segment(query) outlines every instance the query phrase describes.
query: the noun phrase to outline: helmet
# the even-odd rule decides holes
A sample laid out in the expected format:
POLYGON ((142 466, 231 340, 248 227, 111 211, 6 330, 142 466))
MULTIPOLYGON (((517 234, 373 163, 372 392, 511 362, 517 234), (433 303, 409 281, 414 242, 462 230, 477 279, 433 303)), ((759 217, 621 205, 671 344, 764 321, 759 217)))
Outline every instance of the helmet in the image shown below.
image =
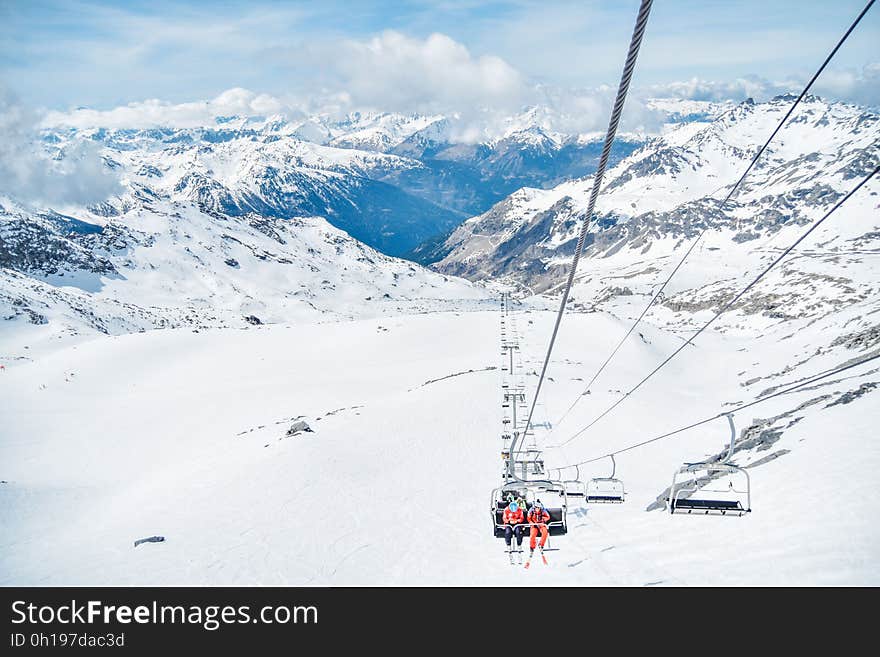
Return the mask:
POLYGON ((512 512, 516 512, 518 510, 518 506, 516 502, 511 502, 509 506, 509 508, 512 512))
POLYGON ((537 508, 543 508, 543 505, 541 501, 536 499, 533 505, 533 506, 537 508))

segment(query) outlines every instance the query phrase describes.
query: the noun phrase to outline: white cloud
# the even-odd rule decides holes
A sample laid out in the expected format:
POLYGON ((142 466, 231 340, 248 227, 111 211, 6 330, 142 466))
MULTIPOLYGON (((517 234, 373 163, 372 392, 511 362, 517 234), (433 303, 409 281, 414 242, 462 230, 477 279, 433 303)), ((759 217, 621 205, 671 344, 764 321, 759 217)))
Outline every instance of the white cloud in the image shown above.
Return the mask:
MULTIPOLYGON (((782 80, 770 80, 756 76, 741 77, 730 81, 713 81, 695 78, 689 80, 649 86, 646 90, 658 97, 672 97, 693 100, 720 101, 740 101, 750 97, 759 102, 780 94, 799 93, 808 80, 808 74, 801 74, 782 80)), ((811 88, 811 93, 834 100, 854 103, 874 107, 880 106, 880 62, 866 64, 861 70, 849 69, 826 69, 811 88)))
POLYGON ((880 62, 874 62, 866 65, 860 70, 842 70, 830 71, 817 81, 817 93, 833 98, 838 98, 859 104, 875 107, 880 107, 880 62))
MULTIPOLYGON (((545 127, 568 134, 579 134, 597 132, 604 132, 607 127, 610 116, 610 111, 617 92, 617 87, 602 86, 594 89, 576 89, 542 88, 540 103, 552 109, 552 117, 545 127)), ((666 120, 666 115, 647 106, 647 96, 637 89, 631 89, 625 105, 619 130, 623 132, 638 132, 651 134, 658 132, 666 120)))
MULTIPOLYGON (((534 105, 548 108, 543 118, 544 128, 570 134, 603 131, 617 86, 576 89, 537 84, 498 56, 472 54, 463 44, 439 32, 422 39, 389 30, 366 39, 311 40, 295 46, 266 50, 266 65, 289 69, 292 88, 281 97, 233 87, 210 100, 175 104, 156 99, 136 102, 109 110, 79 109, 68 112, 51 112, 45 117, 44 126, 128 128, 166 127, 189 128, 215 125, 217 117, 233 115, 252 117, 279 114, 292 119, 318 115, 334 120, 356 111, 442 114, 451 117, 448 137, 453 141, 472 142, 501 136, 511 125, 511 119, 534 105)), ((799 91, 808 76, 802 72, 787 79, 775 81, 750 75, 729 81, 715 81, 698 78, 663 84, 634 86, 630 91, 621 126, 621 131, 652 133, 659 131, 667 116, 646 102, 653 97, 714 101, 764 100, 776 95, 799 91)), ((830 69, 818 80, 813 92, 834 99, 876 106, 880 103, 880 64, 868 64, 861 71, 830 69)))
MULTIPOLYGON (((273 53, 272 60, 293 62, 298 69, 307 70, 314 82, 307 88, 282 98, 238 88, 227 90, 211 100, 175 104, 155 99, 132 103, 109 110, 78 109, 67 112, 49 112, 44 119, 44 127, 107 128, 141 128, 158 127, 191 128, 215 125, 217 117, 230 115, 249 116, 283 115, 292 118, 318 114, 335 120, 357 110, 409 113, 444 114, 451 118, 448 137, 453 141, 470 142, 497 137, 510 127, 510 118, 535 105, 548 106, 543 127, 563 132, 590 132, 604 128, 615 89, 565 90, 533 84, 498 56, 473 56, 465 46, 440 33, 419 40, 390 30, 369 39, 313 43, 273 53)), ((630 107, 625 115, 624 128, 645 128, 644 108, 630 107)))
POLYGON ((395 31, 386 31, 366 41, 348 40, 318 44, 310 44, 286 53, 288 58, 296 58, 298 66, 306 65, 315 70, 322 86, 344 90, 354 106, 376 108, 384 111, 471 114, 490 108, 511 111, 528 101, 532 90, 520 73, 501 58, 489 55, 476 57, 462 44, 443 34, 433 34, 424 39, 413 38, 395 31))
POLYGON ((82 108, 66 112, 50 111, 42 122, 45 127, 75 127, 138 128, 159 127, 190 128, 213 125, 219 115, 262 116, 277 114, 294 117, 318 113, 337 119, 354 110, 372 110, 407 113, 439 113, 459 117, 453 128, 455 140, 474 140, 484 133, 487 127, 539 100, 536 87, 528 84, 520 73, 497 56, 474 57, 465 46, 442 34, 434 34, 424 39, 415 39, 393 31, 386 31, 365 41, 348 40, 317 43, 273 53, 275 59, 287 60, 302 68, 307 68, 315 83, 299 92, 280 98, 239 88, 229 89, 211 100, 176 104, 156 99, 135 102, 109 110, 82 108))
POLYGON ((728 100, 741 101, 750 97, 756 100, 765 100, 770 97, 790 91, 798 86, 796 83, 786 83, 772 82, 758 78, 739 78, 735 80, 722 82, 693 78, 689 80, 649 86, 648 92, 659 98, 664 98, 668 97, 691 100, 720 102, 728 100))
POLYGON ((242 116, 269 115, 279 113, 289 113, 292 109, 277 98, 264 94, 258 94, 242 88, 233 88, 222 93, 212 100, 174 104, 156 99, 136 102, 109 110, 99 110, 80 108, 67 112, 50 111, 46 114, 42 122, 45 127, 67 127, 82 128, 103 127, 112 129, 127 128, 153 128, 157 127, 192 128, 214 124, 217 117, 236 115, 242 116))
POLYGON ((51 159, 39 143, 38 116, 15 100, 9 91, 0 88, 0 191, 18 200, 48 204, 88 204, 104 200, 122 190, 120 180, 103 164, 97 144, 81 141, 72 142, 65 150, 61 159, 51 159))

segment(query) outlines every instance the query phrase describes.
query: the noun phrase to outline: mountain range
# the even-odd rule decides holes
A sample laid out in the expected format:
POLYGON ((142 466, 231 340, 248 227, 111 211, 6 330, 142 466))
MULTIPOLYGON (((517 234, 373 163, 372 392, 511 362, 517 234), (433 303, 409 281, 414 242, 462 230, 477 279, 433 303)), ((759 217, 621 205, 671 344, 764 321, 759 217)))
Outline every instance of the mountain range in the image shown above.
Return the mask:
MULTIPOLYGON (((93 205, 49 208, 7 195, 0 197, 0 312, 6 321, 4 336, 27 336, 36 324, 45 340, 85 332, 122 333, 160 327, 239 326, 317 316, 350 317, 441 306, 448 299, 487 299, 494 284, 512 285, 532 294, 553 290, 566 273, 589 192, 599 136, 554 133, 531 111, 499 137, 476 144, 451 143, 449 118, 372 114, 354 115, 341 122, 221 117, 211 127, 122 129, 54 126, 43 133, 44 147, 58 159, 83 140, 98 144, 106 167, 121 179, 123 192, 93 205), (483 212, 465 220, 466 210, 504 196, 483 212), (430 264, 430 269, 392 257, 403 254, 430 264), (530 176, 538 185, 519 187, 530 176), (552 186, 577 171, 582 175, 552 186)), ((612 307, 620 295, 649 295, 674 262, 673 254, 705 231, 690 274, 669 288, 661 308, 677 313, 714 307, 732 288, 739 268, 758 266, 806 224, 826 210, 878 162, 878 115, 871 110, 809 96, 726 207, 720 202, 792 101, 784 95, 765 103, 726 105, 655 101, 672 119, 661 134, 651 138, 628 136, 621 141, 605 181, 576 286, 573 308, 612 307)), ((871 283, 878 280, 870 256, 880 250, 876 195, 869 187, 849 203, 826 246, 797 258, 799 288, 788 292, 816 308, 863 299, 877 292, 871 283), (847 274, 822 272, 825 262, 850 262, 847 274)), ((781 314, 779 299, 751 305, 756 311, 781 314)))
MULTIPOLYGON (((390 255, 405 255, 426 241, 446 235, 467 217, 478 214, 522 186, 549 187, 595 169, 601 147, 598 135, 565 134, 551 130, 540 113, 527 112, 498 136, 471 143, 454 141, 454 121, 446 117, 357 112, 335 122, 318 116, 296 122, 280 115, 265 117, 217 116, 212 125, 186 128, 125 128, 52 126, 45 131, 44 140, 53 157, 63 159, 74 144, 86 141, 100 146, 106 162, 128 180, 130 189, 166 199, 195 201, 202 209, 236 215, 253 212, 266 216, 321 216, 359 240, 390 255)), ((642 141, 634 135, 615 145, 614 160, 632 151, 642 141)), ((100 214, 124 211, 124 197, 93 211, 100 214)))
MULTIPOLYGON (((683 250, 702 235, 695 263, 703 253, 705 270, 695 272, 697 265, 681 273, 692 280, 669 288, 692 294, 694 288, 743 265, 763 263, 836 203, 880 162, 880 115, 866 108, 807 97, 727 204, 721 203, 795 98, 782 95, 763 104, 747 101, 728 109, 713 119, 674 124, 608 170, 587 240, 578 281, 584 303, 622 293, 650 294, 674 265, 683 250)), ((459 227, 436 250, 441 259, 433 266, 439 271, 477 281, 507 282, 534 293, 551 290, 565 278, 593 181, 588 176, 545 190, 525 187, 459 227)), ((837 262, 854 259, 858 264, 847 272, 810 273, 804 281, 837 276, 836 301, 873 294, 877 275, 870 256, 880 252, 877 192, 869 185, 838 212, 824 242, 818 237, 798 255, 803 265, 807 253, 837 262), (864 280, 854 284, 847 276, 864 280)), ((665 304, 681 309, 685 301, 668 298, 665 304)), ((703 304, 688 300, 693 311, 703 304)))

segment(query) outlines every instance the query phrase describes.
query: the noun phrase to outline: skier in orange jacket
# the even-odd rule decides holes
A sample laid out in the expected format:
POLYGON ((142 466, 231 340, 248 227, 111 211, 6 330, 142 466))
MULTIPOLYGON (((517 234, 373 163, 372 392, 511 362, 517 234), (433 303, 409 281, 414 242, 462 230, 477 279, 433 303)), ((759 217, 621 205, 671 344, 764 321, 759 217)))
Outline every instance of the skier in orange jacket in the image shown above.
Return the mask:
POLYGON ((505 527, 505 542, 510 548, 512 536, 516 535, 517 543, 517 547, 521 546, 523 538, 523 529, 522 525, 525 521, 523 511, 516 502, 511 502, 503 513, 503 523, 505 527))
POLYGON ((541 533, 540 548, 542 553, 549 534, 549 531, 546 523, 550 521, 550 515, 543 506, 540 500, 536 500, 528 513, 527 519, 530 526, 530 557, 533 553, 536 546, 536 540, 539 529, 541 533))

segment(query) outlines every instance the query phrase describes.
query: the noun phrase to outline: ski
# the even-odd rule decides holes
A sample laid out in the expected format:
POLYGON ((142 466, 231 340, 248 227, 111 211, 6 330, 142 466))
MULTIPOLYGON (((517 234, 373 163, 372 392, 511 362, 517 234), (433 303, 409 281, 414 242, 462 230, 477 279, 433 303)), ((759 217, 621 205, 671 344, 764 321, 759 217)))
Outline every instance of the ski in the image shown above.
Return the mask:
POLYGON ((509 560, 511 565, 517 563, 521 565, 523 563, 522 558, 522 553, 523 551, 521 547, 517 547, 511 546, 510 549, 506 550, 509 556, 509 560), (513 556, 516 555, 516 557, 513 556))
MULTIPOLYGON (((550 566, 544 553, 543 548, 539 548, 539 552, 543 563, 546 566, 550 566)), ((534 555, 534 551, 532 550, 524 566, 526 569, 530 568, 531 560, 534 555)))

